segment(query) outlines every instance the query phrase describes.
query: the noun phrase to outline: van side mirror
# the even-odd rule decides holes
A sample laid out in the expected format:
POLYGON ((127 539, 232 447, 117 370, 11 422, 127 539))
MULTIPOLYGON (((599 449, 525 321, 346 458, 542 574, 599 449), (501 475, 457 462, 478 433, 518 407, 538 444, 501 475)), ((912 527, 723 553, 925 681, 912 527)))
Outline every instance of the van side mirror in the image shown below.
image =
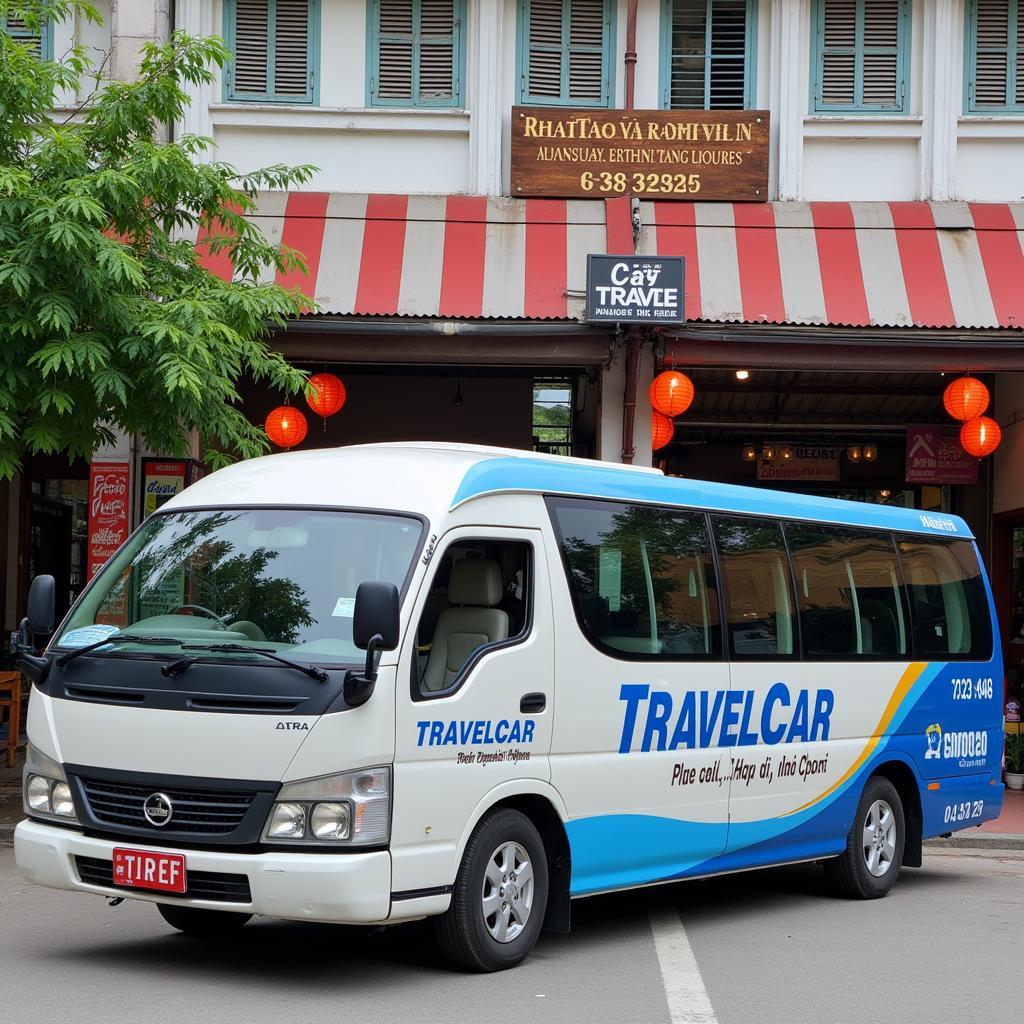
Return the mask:
POLYGON ((47 636, 53 634, 55 615, 56 597, 55 578, 51 575, 36 575, 30 586, 27 602, 27 619, 30 633, 47 636))
POLYGON ((33 652, 33 644, 32 639, 34 635, 48 636, 52 634, 55 622, 56 590, 54 576, 45 574, 35 576, 30 586, 27 602, 27 615, 22 620, 19 626, 18 654, 22 670, 35 682, 40 683, 45 679, 49 669, 49 659, 37 657, 33 652))
POLYGON ((379 650, 394 650, 399 644, 400 599, 397 587, 393 584, 379 581, 368 581, 359 585, 356 592, 353 620, 353 641, 357 647, 366 651, 366 659, 364 671, 361 675, 349 670, 344 683, 344 697, 349 706, 359 706, 365 703, 372 694, 377 676, 376 658, 379 650))

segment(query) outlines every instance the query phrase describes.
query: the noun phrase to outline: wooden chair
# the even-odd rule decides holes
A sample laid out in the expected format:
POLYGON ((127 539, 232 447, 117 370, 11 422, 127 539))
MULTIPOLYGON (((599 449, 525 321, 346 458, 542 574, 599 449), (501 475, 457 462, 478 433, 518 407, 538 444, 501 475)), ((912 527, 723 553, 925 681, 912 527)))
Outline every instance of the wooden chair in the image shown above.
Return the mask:
POLYGON ((4 709, 7 709, 8 730, 6 746, 6 762, 8 768, 13 768, 20 737, 21 725, 22 681, 20 672, 14 671, 0 672, 0 724, 3 720, 4 709))

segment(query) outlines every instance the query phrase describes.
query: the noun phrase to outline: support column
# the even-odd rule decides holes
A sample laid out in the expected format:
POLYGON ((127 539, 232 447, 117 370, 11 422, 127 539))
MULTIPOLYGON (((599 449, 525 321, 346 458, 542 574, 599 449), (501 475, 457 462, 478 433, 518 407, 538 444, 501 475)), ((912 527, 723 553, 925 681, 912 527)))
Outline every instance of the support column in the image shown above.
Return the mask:
POLYGON ((959 4, 953 0, 931 0, 924 4, 923 35, 924 72, 922 77, 923 121, 920 158, 921 174, 920 198, 947 202, 955 197, 955 171, 958 115, 962 78, 959 55, 962 49, 959 22, 959 4))
POLYGON ((808 107, 807 81, 803 70, 807 65, 807 51, 803 40, 809 36, 809 8, 807 0, 773 0, 771 14, 771 49, 770 108, 772 112, 771 136, 776 159, 770 163, 775 176, 774 189, 769 188, 779 200, 800 200, 802 191, 803 119, 808 107))
POLYGON ((170 12, 170 0, 111 0, 111 78, 121 81, 132 81, 137 77, 143 46, 148 43, 163 42, 169 38, 171 25, 170 12))
POLYGON ((502 191, 503 90, 494 76, 494 67, 500 67, 503 59, 503 3, 499 0, 479 0, 470 6, 470 34, 468 51, 469 71, 468 101, 470 106, 470 186, 473 194, 499 196, 502 191))
MULTIPOLYGON (((598 418, 598 434, 597 457, 603 461, 621 463, 623 432, 624 401, 626 385, 626 350, 624 342, 617 346, 610 365, 602 368, 600 403, 598 418)), ((655 360, 654 347, 648 343, 640 343, 638 354, 633 442, 633 465, 650 467, 653 463, 651 444, 651 410, 648 395, 654 372, 655 360)))
MULTIPOLYGON (((176 136, 187 134, 213 138, 213 129, 210 107, 215 100, 218 87, 217 83, 187 87, 192 103, 186 110, 182 119, 175 126, 176 136)), ((206 0, 176 0, 175 27, 191 35, 207 37, 220 33, 214 27, 213 4, 206 0)), ((214 158, 214 153, 209 151, 200 158, 208 162, 214 158)))

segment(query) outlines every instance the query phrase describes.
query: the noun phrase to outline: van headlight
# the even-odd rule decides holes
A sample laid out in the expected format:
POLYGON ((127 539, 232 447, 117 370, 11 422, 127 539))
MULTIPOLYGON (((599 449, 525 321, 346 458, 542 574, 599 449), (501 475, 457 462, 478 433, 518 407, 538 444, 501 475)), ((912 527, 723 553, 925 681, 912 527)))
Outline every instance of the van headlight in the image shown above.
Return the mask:
POLYGON ((387 844, 390 834, 390 768, 382 767, 343 773, 290 783, 283 785, 273 806, 263 833, 263 841, 273 843, 300 843, 308 845, 339 844, 350 846, 373 846, 387 844))
POLYGON ((27 748, 26 764, 23 775, 23 806, 26 815, 78 823, 69 786, 62 766, 30 743, 27 748))

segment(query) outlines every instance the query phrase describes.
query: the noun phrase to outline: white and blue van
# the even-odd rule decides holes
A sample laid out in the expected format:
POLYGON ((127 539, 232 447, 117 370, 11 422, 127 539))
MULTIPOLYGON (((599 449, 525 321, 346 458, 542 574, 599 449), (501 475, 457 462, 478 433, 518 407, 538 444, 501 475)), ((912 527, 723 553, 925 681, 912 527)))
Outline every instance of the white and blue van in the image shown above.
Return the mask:
POLYGON ((886 895, 903 866, 920 866, 923 839, 993 818, 1002 802, 1002 670, 991 594, 968 525, 955 516, 664 477, 657 471, 458 445, 384 444, 270 456, 217 471, 167 502, 127 540, 53 633, 52 580, 33 583, 28 627, 53 637, 43 657, 24 654, 32 678, 23 820, 15 832, 17 863, 31 881, 63 890, 151 901, 171 926, 197 934, 222 935, 256 915, 311 921, 385 925, 434 916, 440 945, 455 963, 480 971, 510 967, 525 958, 543 928, 568 930, 571 898, 711 874, 799 861, 820 861, 841 891, 860 899, 886 895))

